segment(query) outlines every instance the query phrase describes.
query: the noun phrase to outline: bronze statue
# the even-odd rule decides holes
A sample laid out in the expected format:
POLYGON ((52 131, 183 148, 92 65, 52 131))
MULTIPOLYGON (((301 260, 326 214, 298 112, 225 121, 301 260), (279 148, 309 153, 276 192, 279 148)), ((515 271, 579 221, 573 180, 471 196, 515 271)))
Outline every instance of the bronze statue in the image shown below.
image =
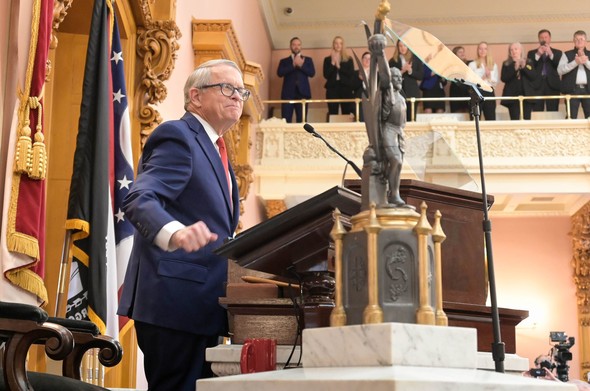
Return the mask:
POLYGON ((362 193, 367 195, 367 200, 363 202, 363 206, 373 202, 382 207, 393 207, 406 206, 399 193, 400 177, 403 163, 404 145, 403 131, 406 123, 406 102, 401 93, 402 81, 401 72, 396 68, 389 68, 384 50, 387 43, 386 37, 381 34, 374 34, 368 38, 368 44, 371 55, 371 63, 369 79, 364 82, 368 86, 368 97, 363 102, 363 108, 369 143, 364 155, 365 174, 363 180, 368 189, 362 193))
POLYGON ((402 75, 400 70, 396 68, 390 68, 390 72, 391 76, 390 81, 384 81, 381 85, 382 92, 380 128, 381 132, 382 148, 385 156, 382 163, 383 169, 382 175, 388 182, 387 200, 390 205, 399 206, 405 205, 405 202, 401 199, 399 191, 400 179, 401 171, 403 163, 404 147, 404 137, 403 133, 406 122, 406 103, 405 99, 400 92, 402 87, 402 75))

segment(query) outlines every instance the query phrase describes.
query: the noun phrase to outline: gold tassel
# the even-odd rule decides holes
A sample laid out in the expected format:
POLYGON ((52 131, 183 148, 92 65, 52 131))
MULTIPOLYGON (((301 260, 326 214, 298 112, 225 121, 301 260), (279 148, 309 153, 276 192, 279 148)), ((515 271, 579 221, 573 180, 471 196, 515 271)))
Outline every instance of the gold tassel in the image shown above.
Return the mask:
POLYGON ((33 145, 32 158, 31 171, 29 172, 29 176, 31 179, 42 180, 46 179, 47 169, 47 158, 46 147, 44 143, 44 136, 41 131, 37 131, 35 135, 35 142, 33 145))
POLYGON ((46 147, 44 143, 44 135, 42 131, 42 106, 39 98, 35 97, 31 97, 29 100, 31 108, 38 110, 38 118, 35 136, 35 143, 33 144, 32 159, 28 174, 31 179, 42 180, 46 178, 47 170, 47 158, 46 147))
POLYGON ((21 128, 19 137, 17 143, 15 154, 15 172, 22 174, 28 174, 31 164, 32 151, 31 130, 29 125, 28 114, 29 110, 26 108, 27 118, 24 122, 24 126, 21 128))

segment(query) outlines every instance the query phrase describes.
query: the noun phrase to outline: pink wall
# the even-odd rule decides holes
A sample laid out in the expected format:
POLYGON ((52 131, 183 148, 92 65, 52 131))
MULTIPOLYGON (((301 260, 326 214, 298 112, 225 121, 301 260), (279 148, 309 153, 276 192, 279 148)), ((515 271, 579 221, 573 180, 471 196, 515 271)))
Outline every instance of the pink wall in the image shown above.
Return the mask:
MULTIPOLYGON (((531 366, 534 358, 540 354, 548 352, 551 347, 548 335, 550 331, 565 331, 568 336, 574 336, 578 342, 578 329, 576 291, 571 263, 572 257, 572 242, 570 237, 571 221, 570 217, 538 217, 534 218, 492 218, 492 238, 497 290, 497 298, 499 307, 526 310, 530 311, 530 316, 518 326, 516 338, 518 356, 529 358, 531 366)), ((579 369, 580 361, 578 345, 572 347, 573 359, 570 363, 570 378, 579 378, 579 369)))

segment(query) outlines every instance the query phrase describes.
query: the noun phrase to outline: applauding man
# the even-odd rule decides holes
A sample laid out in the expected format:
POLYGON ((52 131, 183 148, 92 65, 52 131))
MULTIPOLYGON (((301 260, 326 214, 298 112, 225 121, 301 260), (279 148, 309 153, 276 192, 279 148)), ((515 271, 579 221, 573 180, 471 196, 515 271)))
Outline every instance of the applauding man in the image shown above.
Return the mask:
MULTIPOLYGON (((301 40, 297 37, 293 37, 290 42, 291 56, 281 59, 278 68, 277 75, 284 78, 281 95, 281 100, 298 100, 311 98, 311 92, 309 78, 315 76, 315 70, 312 58, 301 55, 301 40)), ((284 103, 282 106, 282 117, 286 119, 288 123, 292 122, 293 109, 295 109, 297 122, 303 122, 302 109, 302 104, 294 104, 284 103)))

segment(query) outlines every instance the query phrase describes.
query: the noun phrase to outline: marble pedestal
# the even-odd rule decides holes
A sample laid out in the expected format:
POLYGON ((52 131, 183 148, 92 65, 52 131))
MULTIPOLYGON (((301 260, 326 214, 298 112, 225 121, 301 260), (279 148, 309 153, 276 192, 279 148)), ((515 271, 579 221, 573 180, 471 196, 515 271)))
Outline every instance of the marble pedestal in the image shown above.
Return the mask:
POLYGON ((477 390, 496 391, 536 390, 577 391, 576 385, 524 377, 519 375, 477 369, 481 356, 477 351, 477 338, 475 329, 451 327, 442 327, 397 323, 306 329, 303 333, 303 368, 198 380, 198 391, 269 391, 273 390, 298 391, 332 391, 390 390, 403 391, 468 391, 477 390))

